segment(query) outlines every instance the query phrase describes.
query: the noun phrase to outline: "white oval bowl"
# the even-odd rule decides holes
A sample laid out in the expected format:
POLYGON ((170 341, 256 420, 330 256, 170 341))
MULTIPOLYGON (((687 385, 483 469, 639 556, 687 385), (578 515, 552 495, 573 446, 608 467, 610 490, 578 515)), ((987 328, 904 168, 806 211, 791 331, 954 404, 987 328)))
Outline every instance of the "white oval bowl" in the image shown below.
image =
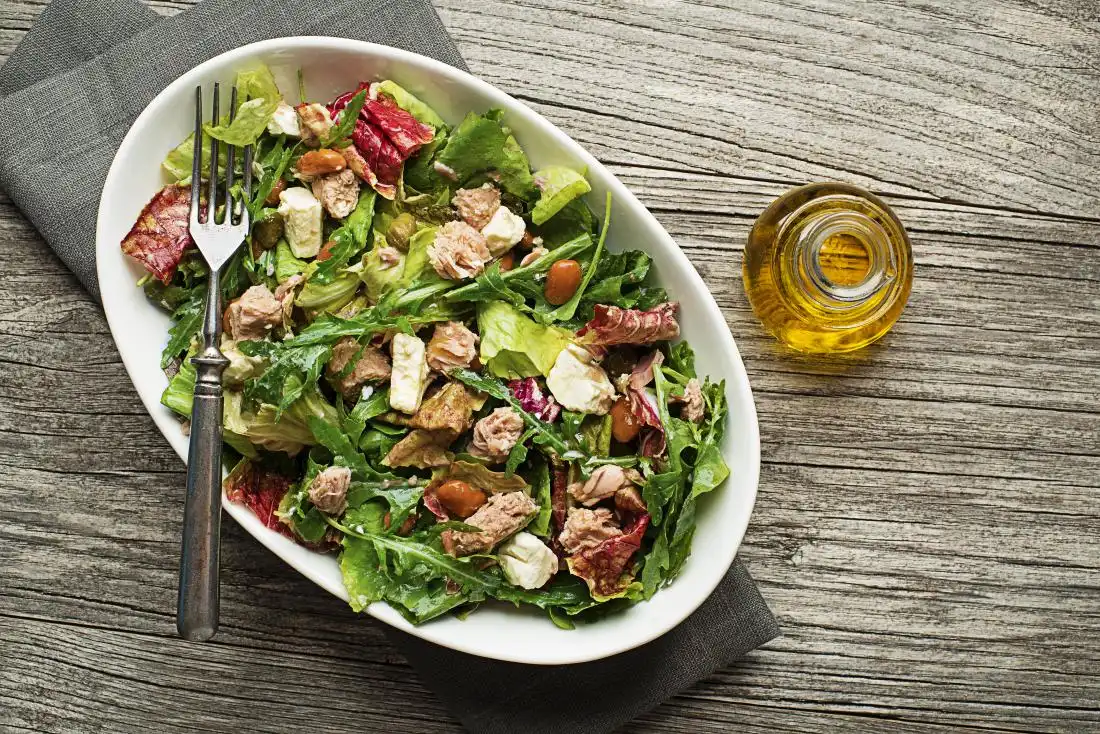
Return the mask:
MULTIPOLYGON (((328 100, 366 80, 392 79, 432 106, 449 124, 457 124, 467 112, 500 108, 535 169, 553 163, 586 168, 593 188, 588 204, 601 214, 606 191, 613 194, 613 211, 607 246, 612 250, 641 249, 653 256, 655 277, 681 305, 682 336, 695 348, 699 374, 726 380, 730 414, 722 450, 732 474, 725 484, 702 501, 693 551, 679 578, 652 599, 598 622, 567 631, 556 628, 541 612, 488 603, 464 620, 448 617, 414 627, 385 603, 374 603, 367 611, 374 617, 421 638, 470 654, 529 664, 568 664, 594 660, 629 650, 662 635, 690 615, 714 590, 733 560, 747 526, 756 495, 759 469, 759 437, 755 409, 745 369, 723 316, 698 273, 665 230, 625 186, 573 140, 536 112, 484 81, 436 60, 377 44, 327 37, 296 37, 259 42, 224 53, 187 72, 161 92, 139 116, 121 144, 106 179, 99 210, 97 232, 97 269, 105 313, 123 362, 150 415, 179 456, 186 461, 188 443, 172 413, 158 402, 167 381, 158 364, 170 320, 134 284, 144 271, 118 247, 147 201, 167 182, 158 164, 192 129, 194 86, 202 84, 207 91, 215 80, 230 85, 236 70, 253 60, 270 65, 281 88, 290 100, 296 96, 298 68, 302 68, 311 99, 328 100)), ((262 544, 321 587, 346 601, 347 596, 335 557, 307 550, 266 527, 248 509, 223 498, 225 510, 262 544)))

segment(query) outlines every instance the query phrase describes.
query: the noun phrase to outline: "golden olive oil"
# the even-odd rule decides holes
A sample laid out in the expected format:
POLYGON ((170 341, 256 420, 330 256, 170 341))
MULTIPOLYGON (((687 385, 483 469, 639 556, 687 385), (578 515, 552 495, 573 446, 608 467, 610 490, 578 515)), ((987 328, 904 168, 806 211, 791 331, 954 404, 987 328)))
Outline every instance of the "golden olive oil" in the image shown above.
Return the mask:
POLYGON ((883 336, 899 318, 910 293, 913 271, 911 246, 901 222, 881 199, 858 187, 840 183, 816 183, 794 189, 773 202, 754 224, 745 251, 743 274, 744 287, 756 314, 769 331, 788 346, 802 352, 843 352, 862 348, 883 336))

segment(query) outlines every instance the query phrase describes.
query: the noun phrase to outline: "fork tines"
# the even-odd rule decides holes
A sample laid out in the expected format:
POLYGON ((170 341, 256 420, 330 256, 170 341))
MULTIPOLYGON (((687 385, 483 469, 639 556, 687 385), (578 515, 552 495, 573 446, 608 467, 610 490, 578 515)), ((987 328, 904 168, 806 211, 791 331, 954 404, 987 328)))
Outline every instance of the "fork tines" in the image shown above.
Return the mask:
MULTIPOLYGON (((222 142, 209 136, 209 166, 205 202, 201 194, 202 175, 203 119, 202 87, 197 86, 195 100, 195 117, 190 220, 192 236, 210 266, 216 269, 230 256, 248 232, 248 203, 251 195, 252 175, 252 146, 246 146, 243 151, 242 184, 237 195, 233 192, 236 176, 237 146, 227 145, 224 174, 224 187, 219 182, 219 162, 222 142), (229 240, 219 236, 217 245, 212 241, 215 234, 227 234, 231 231, 240 237, 227 253, 222 243, 229 240), (218 222, 218 208, 225 204, 225 215, 218 222)), ((214 83, 211 110, 212 125, 220 125, 220 84, 214 83)), ((237 105, 237 90, 234 86, 231 94, 229 120, 234 121, 237 105)))

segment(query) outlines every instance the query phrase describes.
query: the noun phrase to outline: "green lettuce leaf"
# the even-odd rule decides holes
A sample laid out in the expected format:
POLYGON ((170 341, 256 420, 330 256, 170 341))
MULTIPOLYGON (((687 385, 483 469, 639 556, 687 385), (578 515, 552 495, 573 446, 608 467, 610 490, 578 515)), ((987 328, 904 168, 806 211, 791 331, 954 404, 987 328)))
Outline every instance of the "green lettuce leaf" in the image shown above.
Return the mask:
POLYGON ((552 512, 551 489, 551 483, 548 465, 543 461, 539 461, 534 467, 532 474, 532 485, 534 492, 534 498, 539 507, 539 511, 528 527, 528 531, 540 537, 548 537, 550 533, 550 524, 552 512))
POLYGON ((294 275, 305 272, 309 264, 304 260, 297 258, 293 253, 286 239, 280 239, 277 243, 275 251, 275 275, 277 282, 283 283, 294 275))
POLYGON ((477 315, 479 331, 481 336, 480 359, 490 373, 498 377, 514 379, 548 374, 559 354, 571 341, 569 333, 556 327, 540 325, 510 304, 500 301, 489 301, 479 304, 477 315))
POLYGON ((204 125, 204 132, 208 135, 231 145, 244 146, 253 144, 265 131, 278 105, 280 100, 256 99, 251 99, 240 105, 234 118, 231 122, 214 125, 208 123, 204 125))
POLYGON ((314 283, 321 285, 332 283, 340 271, 347 267, 350 260, 365 249, 374 211, 376 192, 371 187, 365 187, 361 190, 356 207, 346 220, 344 224, 329 235, 329 241, 333 243, 328 249, 329 257, 324 260, 317 261, 316 268, 310 276, 307 284, 314 283))
POLYGON ((562 166, 550 166, 535 172, 534 177, 541 190, 541 194, 531 214, 531 221, 536 225, 541 225, 550 219, 572 201, 591 191, 591 187, 585 178, 584 174, 562 166))
POLYGON ((264 64, 257 63, 237 71, 235 84, 238 92, 238 104, 253 99, 260 99, 273 100, 277 102, 283 99, 269 67, 264 64))
POLYGON ((453 171, 458 182, 464 182, 476 174, 496 169, 501 165, 507 136, 499 121, 499 111, 494 110, 484 116, 471 112, 463 120, 452 132, 445 147, 439 153, 437 161, 453 171))
POLYGON ((295 305, 307 310, 332 312, 337 311, 353 300, 361 282, 357 274, 345 272, 338 275, 329 283, 320 283, 311 279, 305 284, 295 300, 295 305))

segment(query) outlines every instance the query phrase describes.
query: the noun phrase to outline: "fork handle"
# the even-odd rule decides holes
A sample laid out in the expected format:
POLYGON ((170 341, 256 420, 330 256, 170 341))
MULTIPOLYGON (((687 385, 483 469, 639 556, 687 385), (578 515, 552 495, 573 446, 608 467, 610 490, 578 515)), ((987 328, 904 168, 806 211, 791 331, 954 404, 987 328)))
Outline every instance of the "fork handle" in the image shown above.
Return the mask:
POLYGON ((210 639, 217 631, 219 608, 219 558, 222 469, 221 463, 223 404, 221 376, 229 362, 213 343, 208 345, 201 354, 192 359, 197 375, 191 421, 186 500, 177 608, 177 628, 182 638, 201 642, 210 639))

